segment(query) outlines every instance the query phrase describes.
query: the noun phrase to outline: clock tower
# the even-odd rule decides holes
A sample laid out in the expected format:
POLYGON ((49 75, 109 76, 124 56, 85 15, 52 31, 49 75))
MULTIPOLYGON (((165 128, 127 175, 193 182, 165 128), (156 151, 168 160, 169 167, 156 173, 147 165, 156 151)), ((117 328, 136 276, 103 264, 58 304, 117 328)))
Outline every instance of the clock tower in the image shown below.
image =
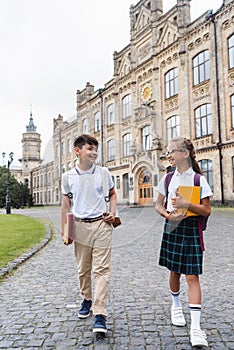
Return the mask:
POLYGON ((29 123, 26 127, 26 131, 27 132, 23 133, 21 143, 22 141, 22 158, 20 159, 19 160, 22 165, 22 177, 24 182, 27 182, 29 187, 31 188, 30 179, 30 174, 31 170, 37 167, 41 162, 40 154, 41 146, 41 141, 40 134, 36 132, 36 127, 34 123, 32 115, 32 111, 31 110, 30 115, 29 123))

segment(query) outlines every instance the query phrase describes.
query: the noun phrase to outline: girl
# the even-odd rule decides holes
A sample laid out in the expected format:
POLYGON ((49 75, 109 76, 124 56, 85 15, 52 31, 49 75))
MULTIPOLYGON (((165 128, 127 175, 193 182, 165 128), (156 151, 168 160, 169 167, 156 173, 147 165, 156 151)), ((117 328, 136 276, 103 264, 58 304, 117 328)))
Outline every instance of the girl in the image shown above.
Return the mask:
POLYGON ((169 284, 172 298, 171 317, 172 324, 179 326, 183 326, 186 324, 180 301, 180 280, 181 274, 185 274, 188 287, 188 294, 191 318, 190 341, 193 346, 208 346, 205 332, 201 330, 200 326, 201 306, 201 291, 199 279, 199 275, 202 274, 202 261, 203 255, 198 226, 198 216, 185 216, 188 209, 196 214, 204 216, 209 216, 211 212, 210 203, 211 190, 204 176, 200 176, 201 198, 200 204, 193 204, 186 200, 178 194, 177 189, 179 185, 188 186, 194 186, 194 177, 195 173, 202 174, 199 166, 195 159, 195 152, 194 147, 190 140, 186 138, 177 138, 171 140, 168 149, 167 155, 170 165, 177 168, 171 178, 167 191, 165 184, 166 174, 160 181, 158 187, 158 197, 156 203, 156 211, 166 219, 164 229, 160 253, 159 265, 167 267, 170 271, 169 284), (177 214, 177 208, 184 208, 181 210, 177 214), (167 201, 166 209, 164 205, 165 198, 167 201))

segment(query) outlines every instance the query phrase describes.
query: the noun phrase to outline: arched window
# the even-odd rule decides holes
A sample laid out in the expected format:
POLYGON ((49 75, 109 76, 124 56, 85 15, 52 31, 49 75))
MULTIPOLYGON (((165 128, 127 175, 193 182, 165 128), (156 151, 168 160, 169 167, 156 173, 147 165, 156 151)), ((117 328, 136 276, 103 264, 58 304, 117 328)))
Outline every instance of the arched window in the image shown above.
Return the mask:
POLYGON ((143 128, 142 129, 142 151, 146 151, 151 149, 152 145, 152 142, 151 129, 149 125, 148 125, 143 128))
POLYGON ((114 141, 113 139, 112 139, 108 141, 108 161, 114 160, 115 156, 114 141))
POLYGON ((132 155, 131 154, 131 148, 130 150, 131 144, 131 135, 132 134, 128 133, 124 135, 123 138, 123 155, 124 157, 132 155))
POLYGON ((114 104, 110 104, 107 108, 107 124, 110 125, 114 124, 114 104))
POLYGON ((169 142, 172 138, 180 136, 180 117, 177 115, 175 115, 167 119, 167 141, 169 142))
POLYGON ((101 129, 101 115, 100 111, 99 111, 95 113, 94 118, 94 130, 95 132, 99 132, 101 129))
POLYGON ((70 153, 72 152, 71 140, 70 137, 67 141, 67 152, 70 153))
POLYGON ((231 37, 229 37, 228 42, 228 46, 229 62, 229 68, 233 68, 234 66, 234 33, 231 37))
POLYGON ((82 125, 82 133, 85 133, 83 134, 88 133, 88 120, 86 117, 84 120, 83 118, 82 125))
POLYGON ((195 110, 195 132, 196 138, 203 137, 212 134, 212 119, 211 104, 205 104, 203 105, 202 105, 195 110))
POLYGON ((166 99, 171 97, 177 94, 178 94, 178 68, 173 68, 165 74, 165 97, 166 99))
POLYGON ((194 85, 196 85, 202 82, 210 79, 210 68, 209 51, 207 50, 205 50, 193 58, 193 81, 194 85))
POLYGON ((234 128, 234 93, 231 97, 231 119, 232 117, 231 122, 231 127, 234 128))
POLYGON ((200 160, 198 163, 204 176, 206 176, 208 182, 210 186, 212 191, 213 191, 213 169, 212 160, 206 159, 202 159, 204 160, 200 160))
POLYGON ((129 94, 125 96, 122 101, 122 110, 123 112, 122 117, 125 118, 126 118, 131 115, 131 95, 129 94))

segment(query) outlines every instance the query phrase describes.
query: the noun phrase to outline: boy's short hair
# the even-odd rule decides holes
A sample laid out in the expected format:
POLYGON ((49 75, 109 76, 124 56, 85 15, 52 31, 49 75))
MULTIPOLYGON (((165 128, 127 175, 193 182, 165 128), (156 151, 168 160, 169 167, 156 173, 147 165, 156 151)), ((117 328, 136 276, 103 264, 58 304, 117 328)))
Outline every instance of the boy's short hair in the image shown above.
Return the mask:
POLYGON ((98 140, 94 137, 90 135, 86 134, 83 134, 79 136, 75 139, 74 143, 74 147, 77 147, 81 149, 85 144, 94 145, 98 147, 98 140))

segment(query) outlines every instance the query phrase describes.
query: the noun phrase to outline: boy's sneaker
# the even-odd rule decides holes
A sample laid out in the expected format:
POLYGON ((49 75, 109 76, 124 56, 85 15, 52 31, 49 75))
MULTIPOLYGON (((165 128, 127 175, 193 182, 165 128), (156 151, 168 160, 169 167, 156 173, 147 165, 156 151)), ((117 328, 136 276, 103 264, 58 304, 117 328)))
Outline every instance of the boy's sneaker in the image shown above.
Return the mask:
POLYGON ((171 309, 171 321, 173 325, 178 326, 185 326, 186 324, 186 322, 183 314, 182 307, 178 307, 172 306, 171 309))
POLYGON ((84 299, 81 304, 81 307, 79 311, 78 312, 78 317, 82 319, 86 318, 90 316, 90 311, 92 304, 92 300, 88 300, 84 299))
POLYGON ((106 323, 106 319, 103 315, 97 314, 99 315, 95 315, 94 317, 93 332, 99 332, 106 333, 107 331, 106 323))
POLYGON ((205 332, 200 329, 191 329, 190 332, 190 342, 192 346, 204 346, 208 347, 208 343, 206 339, 207 338, 205 332))

